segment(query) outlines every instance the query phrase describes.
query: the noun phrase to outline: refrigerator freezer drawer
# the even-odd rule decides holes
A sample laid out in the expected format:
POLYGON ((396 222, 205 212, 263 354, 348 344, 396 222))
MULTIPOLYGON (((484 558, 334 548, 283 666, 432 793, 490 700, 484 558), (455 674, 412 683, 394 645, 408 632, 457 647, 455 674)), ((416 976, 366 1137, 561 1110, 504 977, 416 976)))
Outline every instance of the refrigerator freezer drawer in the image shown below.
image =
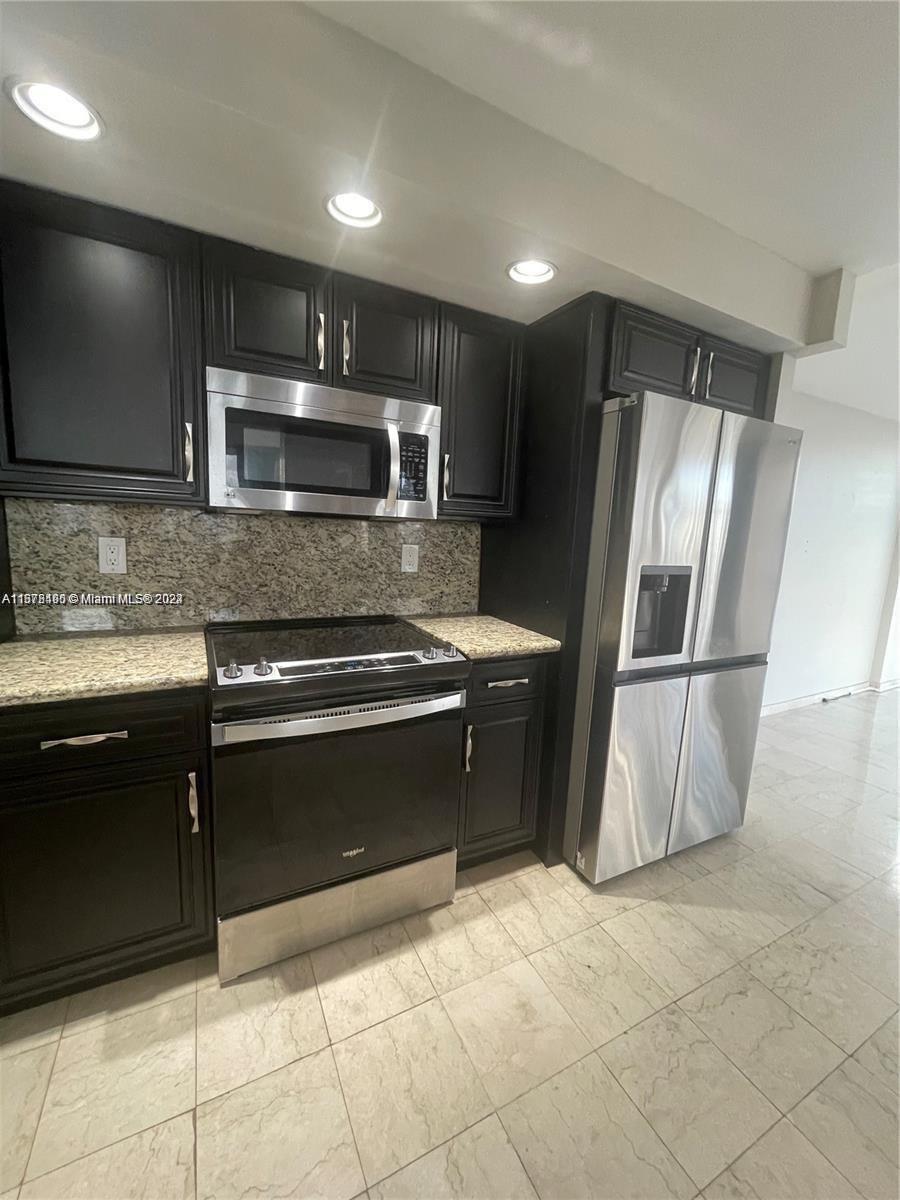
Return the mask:
POLYGON ((610 687, 612 695, 609 725, 609 746, 603 773, 593 779, 589 758, 576 866, 591 882, 598 883, 665 856, 688 687, 686 676, 610 687))
POLYGON ((798 430, 726 412, 723 419, 716 478, 713 491, 705 566, 700 596, 693 659, 698 662, 766 653, 770 647, 771 631, 781 575, 802 433, 798 430))
POLYGON ((694 675, 690 680, 684 731, 667 852, 671 854, 738 827, 743 823, 762 701, 766 665, 694 675))

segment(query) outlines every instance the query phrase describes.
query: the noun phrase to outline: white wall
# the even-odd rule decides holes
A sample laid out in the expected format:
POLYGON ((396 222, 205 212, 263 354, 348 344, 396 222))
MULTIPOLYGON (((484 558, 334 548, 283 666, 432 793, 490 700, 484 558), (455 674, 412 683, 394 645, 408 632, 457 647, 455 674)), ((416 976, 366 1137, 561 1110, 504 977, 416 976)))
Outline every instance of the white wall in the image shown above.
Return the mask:
POLYGON ((804 430, 797 486, 774 629, 764 704, 771 705, 867 685, 872 678, 897 534, 898 506, 897 458, 899 428, 896 422, 792 389, 780 395, 775 420, 804 430))

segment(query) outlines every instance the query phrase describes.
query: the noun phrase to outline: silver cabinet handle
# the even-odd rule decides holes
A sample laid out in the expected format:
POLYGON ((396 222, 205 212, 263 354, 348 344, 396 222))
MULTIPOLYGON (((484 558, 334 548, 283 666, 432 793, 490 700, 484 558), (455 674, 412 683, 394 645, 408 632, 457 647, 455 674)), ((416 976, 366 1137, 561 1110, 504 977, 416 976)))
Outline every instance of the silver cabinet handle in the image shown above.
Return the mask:
POLYGON ((186 482, 194 483, 194 464, 193 441, 193 427, 191 422, 185 422, 184 460, 185 470, 185 478, 186 482))
POLYGON ((715 356, 714 352, 710 352, 708 357, 705 384, 704 399, 708 399, 710 394, 710 390, 713 366, 713 363, 715 356))
POLYGON ((317 370, 324 370, 325 364, 325 314, 319 311, 317 323, 317 349, 318 357, 317 370))
POLYGON ((450 471, 450 453, 444 453, 443 476, 443 498, 445 501, 449 499, 450 471))
POLYGON ((694 358, 689 389, 689 395, 695 395, 698 381, 701 352, 699 344, 695 349, 694 354, 694 358))
POLYGON ((390 470, 386 500, 388 504, 393 505, 397 502, 400 478, 400 448, 398 426, 392 422, 388 422, 387 430, 390 452, 390 470))
POLYGON ((343 376, 349 376, 350 372, 350 358, 351 352, 350 329, 350 323, 348 319, 343 319, 342 323, 343 333, 343 344, 342 348, 343 358, 343 376))
POLYGON ((127 730, 76 736, 65 738, 44 741, 40 741, 40 749, 44 750, 59 746, 67 746, 78 747, 95 745, 111 739, 127 739, 129 735, 127 730))
POLYGON ((506 688, 530 684, 530 679, 525 677, 490 681, 486 684, 489 689, 494 688, 506 688))
POLYGON ((473 748, 473 733, 474 727, 471 725, 467 725, 466 730, 465 765, 465 773, 471 773, 471 759, 473 748))
POLYGON ((199 833, 199 816, 198 797, 196 781, 196 772, 191 770, 188 774, 188 783, 189 787, 188 796, 188 803, 189 813, 192 819, 191 834, 199 833))

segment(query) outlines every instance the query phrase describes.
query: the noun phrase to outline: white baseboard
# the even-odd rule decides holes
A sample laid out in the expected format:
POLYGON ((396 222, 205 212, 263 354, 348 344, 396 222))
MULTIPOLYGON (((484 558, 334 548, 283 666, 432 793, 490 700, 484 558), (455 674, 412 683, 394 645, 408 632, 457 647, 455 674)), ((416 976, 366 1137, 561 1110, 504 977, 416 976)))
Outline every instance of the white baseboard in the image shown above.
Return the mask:
POLYGON ((886 681, 870 683, 870 690, 877 692, 884 692, 900 688, 900 679, 895 679, 886 681))
POLYGON ((829 691, 763 706, 761 713, 763 717, 815 704, 825 700, 830 700, 867 691, 872 689, 869 681, 837 688, 829 691))

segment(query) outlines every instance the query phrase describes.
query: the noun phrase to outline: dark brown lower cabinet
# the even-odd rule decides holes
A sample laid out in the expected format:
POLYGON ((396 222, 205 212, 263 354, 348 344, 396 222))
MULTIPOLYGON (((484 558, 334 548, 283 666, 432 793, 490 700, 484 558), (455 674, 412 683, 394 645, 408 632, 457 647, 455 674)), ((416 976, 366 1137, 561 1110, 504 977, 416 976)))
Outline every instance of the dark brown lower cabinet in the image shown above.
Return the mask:
POLYGON ((92 767, 28 777, 4 785, 0 799, 0 1013, 43 999, 205 949, 212 939, 211 869, 205 749, 109 767, 92 767))
POLYGON ((535 839, 543 726, 542 674, 532 660, 517 671, 512 669, 516 660, 507 660, 494 672, 479 664, 470 683, 470 704, 466 713, 464 757, 458 854, 461 863, 527 844, 535 839), (498 690, 489 703, 471 703, 493 682, 498 690), (515 699, 517 686, 524 692, 537 692, 527 698, 515 699), (485 677, 496 672, 497 681, 485 677))

